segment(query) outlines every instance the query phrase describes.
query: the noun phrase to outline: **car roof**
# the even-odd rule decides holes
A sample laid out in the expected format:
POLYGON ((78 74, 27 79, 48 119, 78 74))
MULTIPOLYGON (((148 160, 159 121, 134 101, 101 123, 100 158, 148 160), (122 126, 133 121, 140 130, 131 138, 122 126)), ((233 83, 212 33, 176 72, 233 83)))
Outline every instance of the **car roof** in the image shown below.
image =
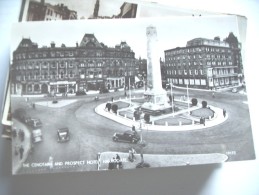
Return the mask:
POLYGON ((129 130, 128 130, 123 133, 129 134, 133 134, 131 135, 135 134, 133 131, 129 130))
POLYGON ((32 130, 32 134, 35 136, 42 135, 42 133, 40 129, 38 129, 33 131, 32 130))
POLYGON ((68 132, 70 130, 66 127, 62 128, 59 128, 58 131, 61 132, 68 132))

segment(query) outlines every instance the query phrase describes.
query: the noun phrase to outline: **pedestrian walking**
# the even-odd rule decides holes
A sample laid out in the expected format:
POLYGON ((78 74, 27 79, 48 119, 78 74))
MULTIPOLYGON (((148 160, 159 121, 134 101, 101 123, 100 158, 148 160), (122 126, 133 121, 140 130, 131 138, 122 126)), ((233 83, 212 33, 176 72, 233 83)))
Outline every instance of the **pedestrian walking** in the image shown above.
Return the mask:
POLYGON ((203 119, 203 124, 205 127, 205 116, 203 119))
POLYGON ((213 91, 212 96, 214 99, 215 97, 215 93, 213 91))
POLYGON ((23 157, 24 149, 22 145, 21 145, 19 149, 20 157, 21 160, 23 157))
POLYGON ((19 132, 18 132, 20 140, 23 142, 24 140, 25 135, 24 130, 20 129, 19 128, 19 132))
POLYGON ((132 126, 132 130, 135 134, 136 132, 136 128, 133 124, 132 126))
POLYGON ((17 132, 15 128, 13 128, 12 133, 12 137, 15 138, 17 137, 17 132))
POLYGON ((111 96, 111 102, 115 101, 114 100, 113 96, 112 98, 111 96))
POLYGON ((135 160, 135 156, 136 152, 134 148, 131 148, 129 151, 129 157, 128 158, 130 162, 136 161, 135 160))
POLYGON ((223 109, 223 113, 224 119, 226 116, 226 111, 227 110, 223 109))
POLYGON ((111 159, 108 165, 108 170, 110 170, 114 169, 112 160, 111 159))
POLYGON ((124 96, 127 97, 127 92, 125 90, 124 96))
POLYGON ((143 152, 141 151, 140 155, 141 159, 141 163, 143 164, 144 162, 143 152))
POLYGON ((117 169, 118 169, 122 168, 122 164, 120 156, 117 154, 116 155, 116 163, 117 169))

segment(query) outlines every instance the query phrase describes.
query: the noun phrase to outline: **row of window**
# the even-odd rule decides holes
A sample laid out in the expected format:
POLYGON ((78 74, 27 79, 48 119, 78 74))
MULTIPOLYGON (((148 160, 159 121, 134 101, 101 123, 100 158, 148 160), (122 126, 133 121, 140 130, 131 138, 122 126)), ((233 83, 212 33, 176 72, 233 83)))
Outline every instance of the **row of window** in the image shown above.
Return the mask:
MULTIPOLYGON (((202 66, 203 64, 203 62, 201 61, 194 61, 192 62, 173 63, 168 63, 164 65, 167 67, 172 67, 176 66, 174 67, 189 66, 202 66)), ((207 60, 206 65, 211 66, 211 65, 214 66, 232 66, 233 64, 233 62, 231 61, 208 61, 207 60)))
POLYGON ((231 51, 231 50, 227 48, 223 48, 207 47, 196 47, 192 48, 187 48, 175 50, 167 51, 165 52, 165 56, 167 56, 179 54, 193 53, 200 52, 204 52, 204 51, 208 52, 212 52, 225 53, 225 52, 230 53, 231 51))
MULTIPOLYGON (((26 70, 37 69, 60 68, 74 68, 75 66, 74 64, 70 63, 66 62, 51 62, 50 66, 49 63, 45 63, 41 65, 39 64, 29 63, 26 65, 21 65, 15 66, 15 69, 18 70, 26 70)), ((92 62, 88 63, 81 63, 77 66, 80 67, 86 67, 84 68, 91 67, 102 67, 107 66, 103 63, 101 62, 95 63, 92 62)), ((135 64, 133 63, 124 63, 124 67, 135 67, 135 64)), ((114 66, 114 63, 111 63, 110 65, 111 67, 114 66)), ((118 67, 122 67, 121 65, 118 67)))
POLYGON ((79 51, 74 51, 68 50, 70 51, 59 51, 43 52, 39 52, 25 53, 21 53, 15 54, 14 58, 17 60, 26 59, 33 59, 42 58, 53 57, 51 58, 58 57, 76 57, 74 56, 83 57, 106 57, 125 58, 134 58, 134 53, 132 52, 119 52, 121 51, 115 52, 105 52, 89 51, 85 51, 77 52, 79 51))
POLYGON ((188 70, 184 69, 185 70, 167 70, 166 73, 168 75, 203 75, 204 73, 205 72, 201 69, 197 70, 198 69, 190 70, 192 69, 188 70))
POLYGON ((226 59, 230 60, 232 59, 231 55, 223 54, 216 54, 218 55, 212 54, 208 54, 204 55, 198 54, 196 55, 180 55, 172 57, 169 57, 165 59, 166 63, 167 61, 171 62, 169 61, 183 60, 202 59, 226 59))
POLYGON ((169 83, 172 83, 178 85, 178 84, 181 85, 200 85, 205 86, 207 82, 206 83, 206 79, 190 79, 174 78, 169 78, 167 79, 169 83))

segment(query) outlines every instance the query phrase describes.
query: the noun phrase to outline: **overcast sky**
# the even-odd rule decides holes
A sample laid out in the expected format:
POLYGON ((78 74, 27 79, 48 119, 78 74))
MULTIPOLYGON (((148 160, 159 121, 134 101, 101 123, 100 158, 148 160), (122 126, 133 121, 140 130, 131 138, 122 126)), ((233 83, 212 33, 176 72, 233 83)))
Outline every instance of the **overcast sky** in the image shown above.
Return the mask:
POLYGON ((156 18, 134 19, 122 19, 100 20, 88 20, 66 21, 34 22, 18 23, 13 26, 12 34, 11 51, 15 50, 22 39, 23 38, 29 38, 41 47, 44 45, 49 47, 52 40, 59 46, 63 43, 68 47, 74 47, 77 41, 79 44, 85 33, 93 33, 99 42, 102 42, 108 46, 113 47, 122 41, 126 41, 131 48, 135 53, 136 58, 141 57, 146 59, 146 47, 147 43, 146 34, 146 27, 151 25, 156 27, 157 31, 158 47, 157 49, 163 59, 164 57, 164 50, 171 49, 177 47, 185 47, 187 42, 192 39, 201 37, 213 39, 215 36, 219 36, 222 40, 228 36, 229 32, 232 32, 239 38, 237 22, 235 16, 227 16, 214 16, 192 17, 184 17, 156 18))

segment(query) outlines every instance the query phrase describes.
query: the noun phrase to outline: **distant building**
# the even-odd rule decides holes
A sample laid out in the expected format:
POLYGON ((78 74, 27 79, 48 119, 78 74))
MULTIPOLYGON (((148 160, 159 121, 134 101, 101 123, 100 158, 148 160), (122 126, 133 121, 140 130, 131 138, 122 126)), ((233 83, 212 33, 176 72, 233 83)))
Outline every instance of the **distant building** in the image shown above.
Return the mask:
POLYGON ((168 83, 173 83, 174 85, 183 86, 189 85, 191 87, 198 88, 215 89, 235 86, 241 83, 243 78, 243 73, 241 51, 241 45, 233 34, 234 33, 230 33, 228 37, 222 42, 218 36, 213 39, 198 38, 188 41, 186 47, 179 47, 172 49, 164 51, 165 55, 165 64, 164 70, 165 78, 168 83))
POLYGON ((74 93, 78 91, 99 90, 104 88, 109 89, 127 87, 129 80, 134 83, 136 72, 136 63, 135 54, 126 42, 122 42, 114 47, 108 47, 102 43, 99 43, 94 34, 85 34, 80 44, 77 43, 75 47, 66 47, 63 43, 60 47, 56 47, 55 43, 51 42, 50 48, 46 46, 39 48, 37 44, 28 39, 23 38, 18 47, 13 53, 13 62, 11 67, 12 83, 11 89, 13 94, 39 94, 74 93))
POLYGON ((124 18, 134 18, 136 17, 137 9, 137 4, 130 3, 124 2, 120 8, 120 13, 117 15, 107 16, 103 16, 99 15, 100 1, 101 0, 96 0, 96 1, 93 14, 89 19, 107 19, 124 18))
POLYGON ((27 21, 41 21, 60 20, 70 20, 77 19, 77 12, 72 10, 68 9, 68 7, 63 4, 52 5, 48 3, 44 3, 46 2, 43 0, 42 0, 39 2, 31 0, 29 3, 29 5, 27 17, 27 21))
POLYGON ((134 18, 136 17, 137 9, 137 4, 129 3, 124 2, 122 6, 120 7, 121 11, 120 14, 117 15, 117 18, 134 18))

